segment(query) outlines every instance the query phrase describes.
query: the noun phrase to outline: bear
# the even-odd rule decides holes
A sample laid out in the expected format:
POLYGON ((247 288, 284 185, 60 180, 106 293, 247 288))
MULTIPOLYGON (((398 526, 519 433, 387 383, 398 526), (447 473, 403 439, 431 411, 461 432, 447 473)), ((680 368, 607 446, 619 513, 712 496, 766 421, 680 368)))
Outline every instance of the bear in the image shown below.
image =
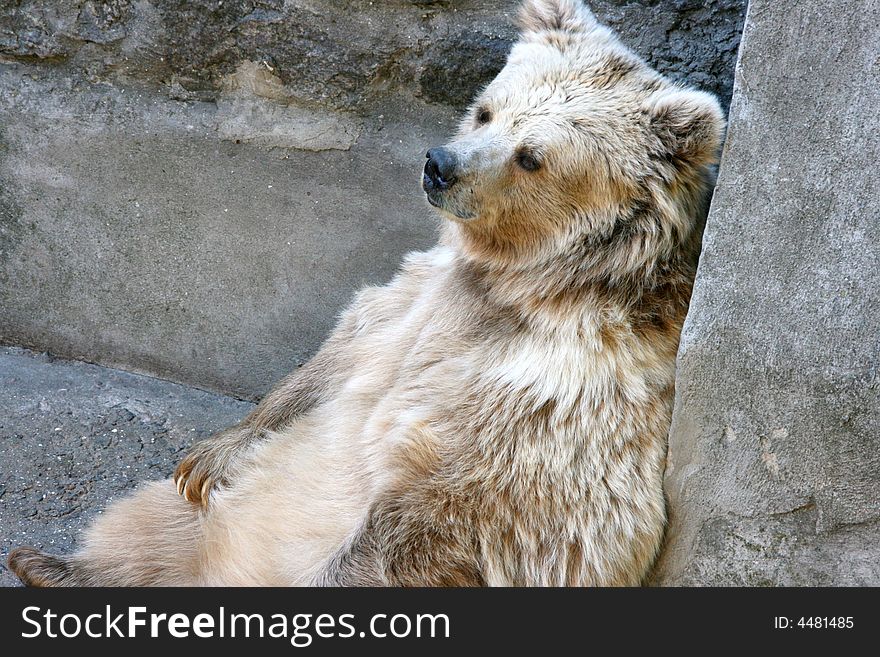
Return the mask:
POLYGON ((520 34, 498 76, 479 93, 450 143, 428 150, 421 181, 427 202, 442 216, 442 234, 432 250, 409 254, 390 284, 360 290, 314 358, 286 378, 240 423, 194 446, 169 480, 148 483, 107 510, 86 533, 81 550, 64 558, 21 547, 10 553, 9 566, 27 585, 580 586, 630 586, 642 584, 661 546, 666 518, 662 481, 674 388, 675 358, 696 269, 702 230, 725 125, 715 96, 671 82, 620 42, 580 0, 524 0, 519 13, 520 34))

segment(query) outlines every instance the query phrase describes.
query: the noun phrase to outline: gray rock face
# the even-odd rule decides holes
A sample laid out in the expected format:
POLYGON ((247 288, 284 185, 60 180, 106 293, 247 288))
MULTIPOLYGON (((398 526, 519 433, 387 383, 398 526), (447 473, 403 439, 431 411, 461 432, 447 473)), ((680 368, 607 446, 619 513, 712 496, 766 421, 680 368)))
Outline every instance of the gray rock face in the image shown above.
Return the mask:
POLYGON ((726 147, 706 232, 697 281, 680 348, 677 393, 666 481, 672 514, 667 546, 654 581, 666 585, 880 585, 880 238, 880 188, 875 170, 880 159, 880 1, 856 0, 840 11, 816 0, 789 2, 752 0, 744 33, 726 147))
MULTIPOLYGON (((178 92, 192 98, 213 99, 219 94, 224 76, 234 71, 242 61, 266 62, 295 98, 342 109, 367 105, 392 87, 402 88, 429 101, 464 107, 478 88, 500 70, 516 34, 512 19, 521 0, 395 0, 346 2, 341 10, 339 1, 229 0, 214 3, 194 0, 59 0, 20 0, 0 9, 0 53, 8 58, 88 64, 94 76, 120 81, 132 77, 158 85, 179 85, 178 92)), ((726 103, 731 91, 733 66, 746 0, 595 0, 589 4, 601 20, 614 27, 629 44, 665 73, 719 94, 726 103)))
MULTIPOLYGON (((404 252, 433 242, 437 220, 417 186, 426 149, 447 138, 463 105, 501 68, 516 31, 511 23, 519 1, 311 0, 226 0, 222 3, 182 0, 19 0, 0 4, 0 340, 254 398, 315 351, 356 288, 389 279, 404 252)), ((595 13, 662 71, 728 97, 745 0, 595 0, 595 13)))

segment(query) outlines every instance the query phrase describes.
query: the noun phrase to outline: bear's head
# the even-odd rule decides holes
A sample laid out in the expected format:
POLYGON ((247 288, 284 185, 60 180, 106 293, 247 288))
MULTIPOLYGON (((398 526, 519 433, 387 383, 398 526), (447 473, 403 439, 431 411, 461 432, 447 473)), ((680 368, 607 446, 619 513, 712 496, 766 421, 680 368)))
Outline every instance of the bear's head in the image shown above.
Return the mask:
POLYGON ((676 85, 655 71, 600 24, 580 0, 526 0, 520 12, 521 35, 501 72, 477 97, 452 143, 429 150, 422 183, 429 202, 441 210, 466 252, 478 260, 524 264, 551 258, 583 259, 601 269, 612 268, 618 275, 650 264, 674 253, 693 231, 703 209, 724 126, 722 111, 712 95, 676 85))

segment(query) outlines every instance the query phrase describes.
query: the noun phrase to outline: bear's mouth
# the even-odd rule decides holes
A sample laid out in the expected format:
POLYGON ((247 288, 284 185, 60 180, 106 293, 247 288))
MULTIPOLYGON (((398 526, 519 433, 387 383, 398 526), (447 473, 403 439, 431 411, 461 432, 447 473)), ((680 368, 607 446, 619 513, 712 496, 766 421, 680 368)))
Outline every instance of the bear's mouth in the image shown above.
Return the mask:
POLYGON ((427 200, 430 205, 458 220, 467 221, 475 219, 477 215, 469 209, 463 208, 453 201, 451 203, 445 190, 439 189, 434 186, 428 180, 423 179, 422 186, 427 200))
POLYGON ((433 206, 439 209, 448 211, 444 202, 444 189, 436 186, 427 175, 423 175, 422 182, 422 188, 429 203, 433 206))
POLYGON ((448 215, 452 218, 462 221, 472 221, 478 216, 472 211, 444 202, 444 196, 440 192, 426 190, 425 194, 429 204, 441 211, 441 213, 448 215))
POLYGON ((428 201, 431 205, 440 209, 443 209, 443 205, 439 197, 439 195, 435 190, 425 189, 425 195, 428 201))

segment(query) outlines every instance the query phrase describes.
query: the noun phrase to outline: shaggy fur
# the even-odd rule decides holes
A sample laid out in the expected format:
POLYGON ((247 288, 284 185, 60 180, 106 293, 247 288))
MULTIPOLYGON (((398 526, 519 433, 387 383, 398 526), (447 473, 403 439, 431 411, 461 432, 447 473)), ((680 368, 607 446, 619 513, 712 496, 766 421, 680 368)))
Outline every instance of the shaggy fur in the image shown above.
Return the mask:
POLYGON ((449 148, 458 163, 456 184, 445 192, 429 191, 428 198, 447 220, 439 246, 428 252, 411 254, 390 285, 362 290, 316 357, 280 384, 243 422, 194 447, 170 481, 149 484, 105 513, 88 533, 81 551, 64 559, 21 548, 10 555, 10 568, 31 585, 634 585, 640 582, 657 554, 666 518, 661 483, 672 398, 676 349, 691 289, 707 195, 724 123, 715 98, 671 83, 627 49, 577 0, 528 0, 521 11, 522 36, 497 78, 480 94, 449 148))

